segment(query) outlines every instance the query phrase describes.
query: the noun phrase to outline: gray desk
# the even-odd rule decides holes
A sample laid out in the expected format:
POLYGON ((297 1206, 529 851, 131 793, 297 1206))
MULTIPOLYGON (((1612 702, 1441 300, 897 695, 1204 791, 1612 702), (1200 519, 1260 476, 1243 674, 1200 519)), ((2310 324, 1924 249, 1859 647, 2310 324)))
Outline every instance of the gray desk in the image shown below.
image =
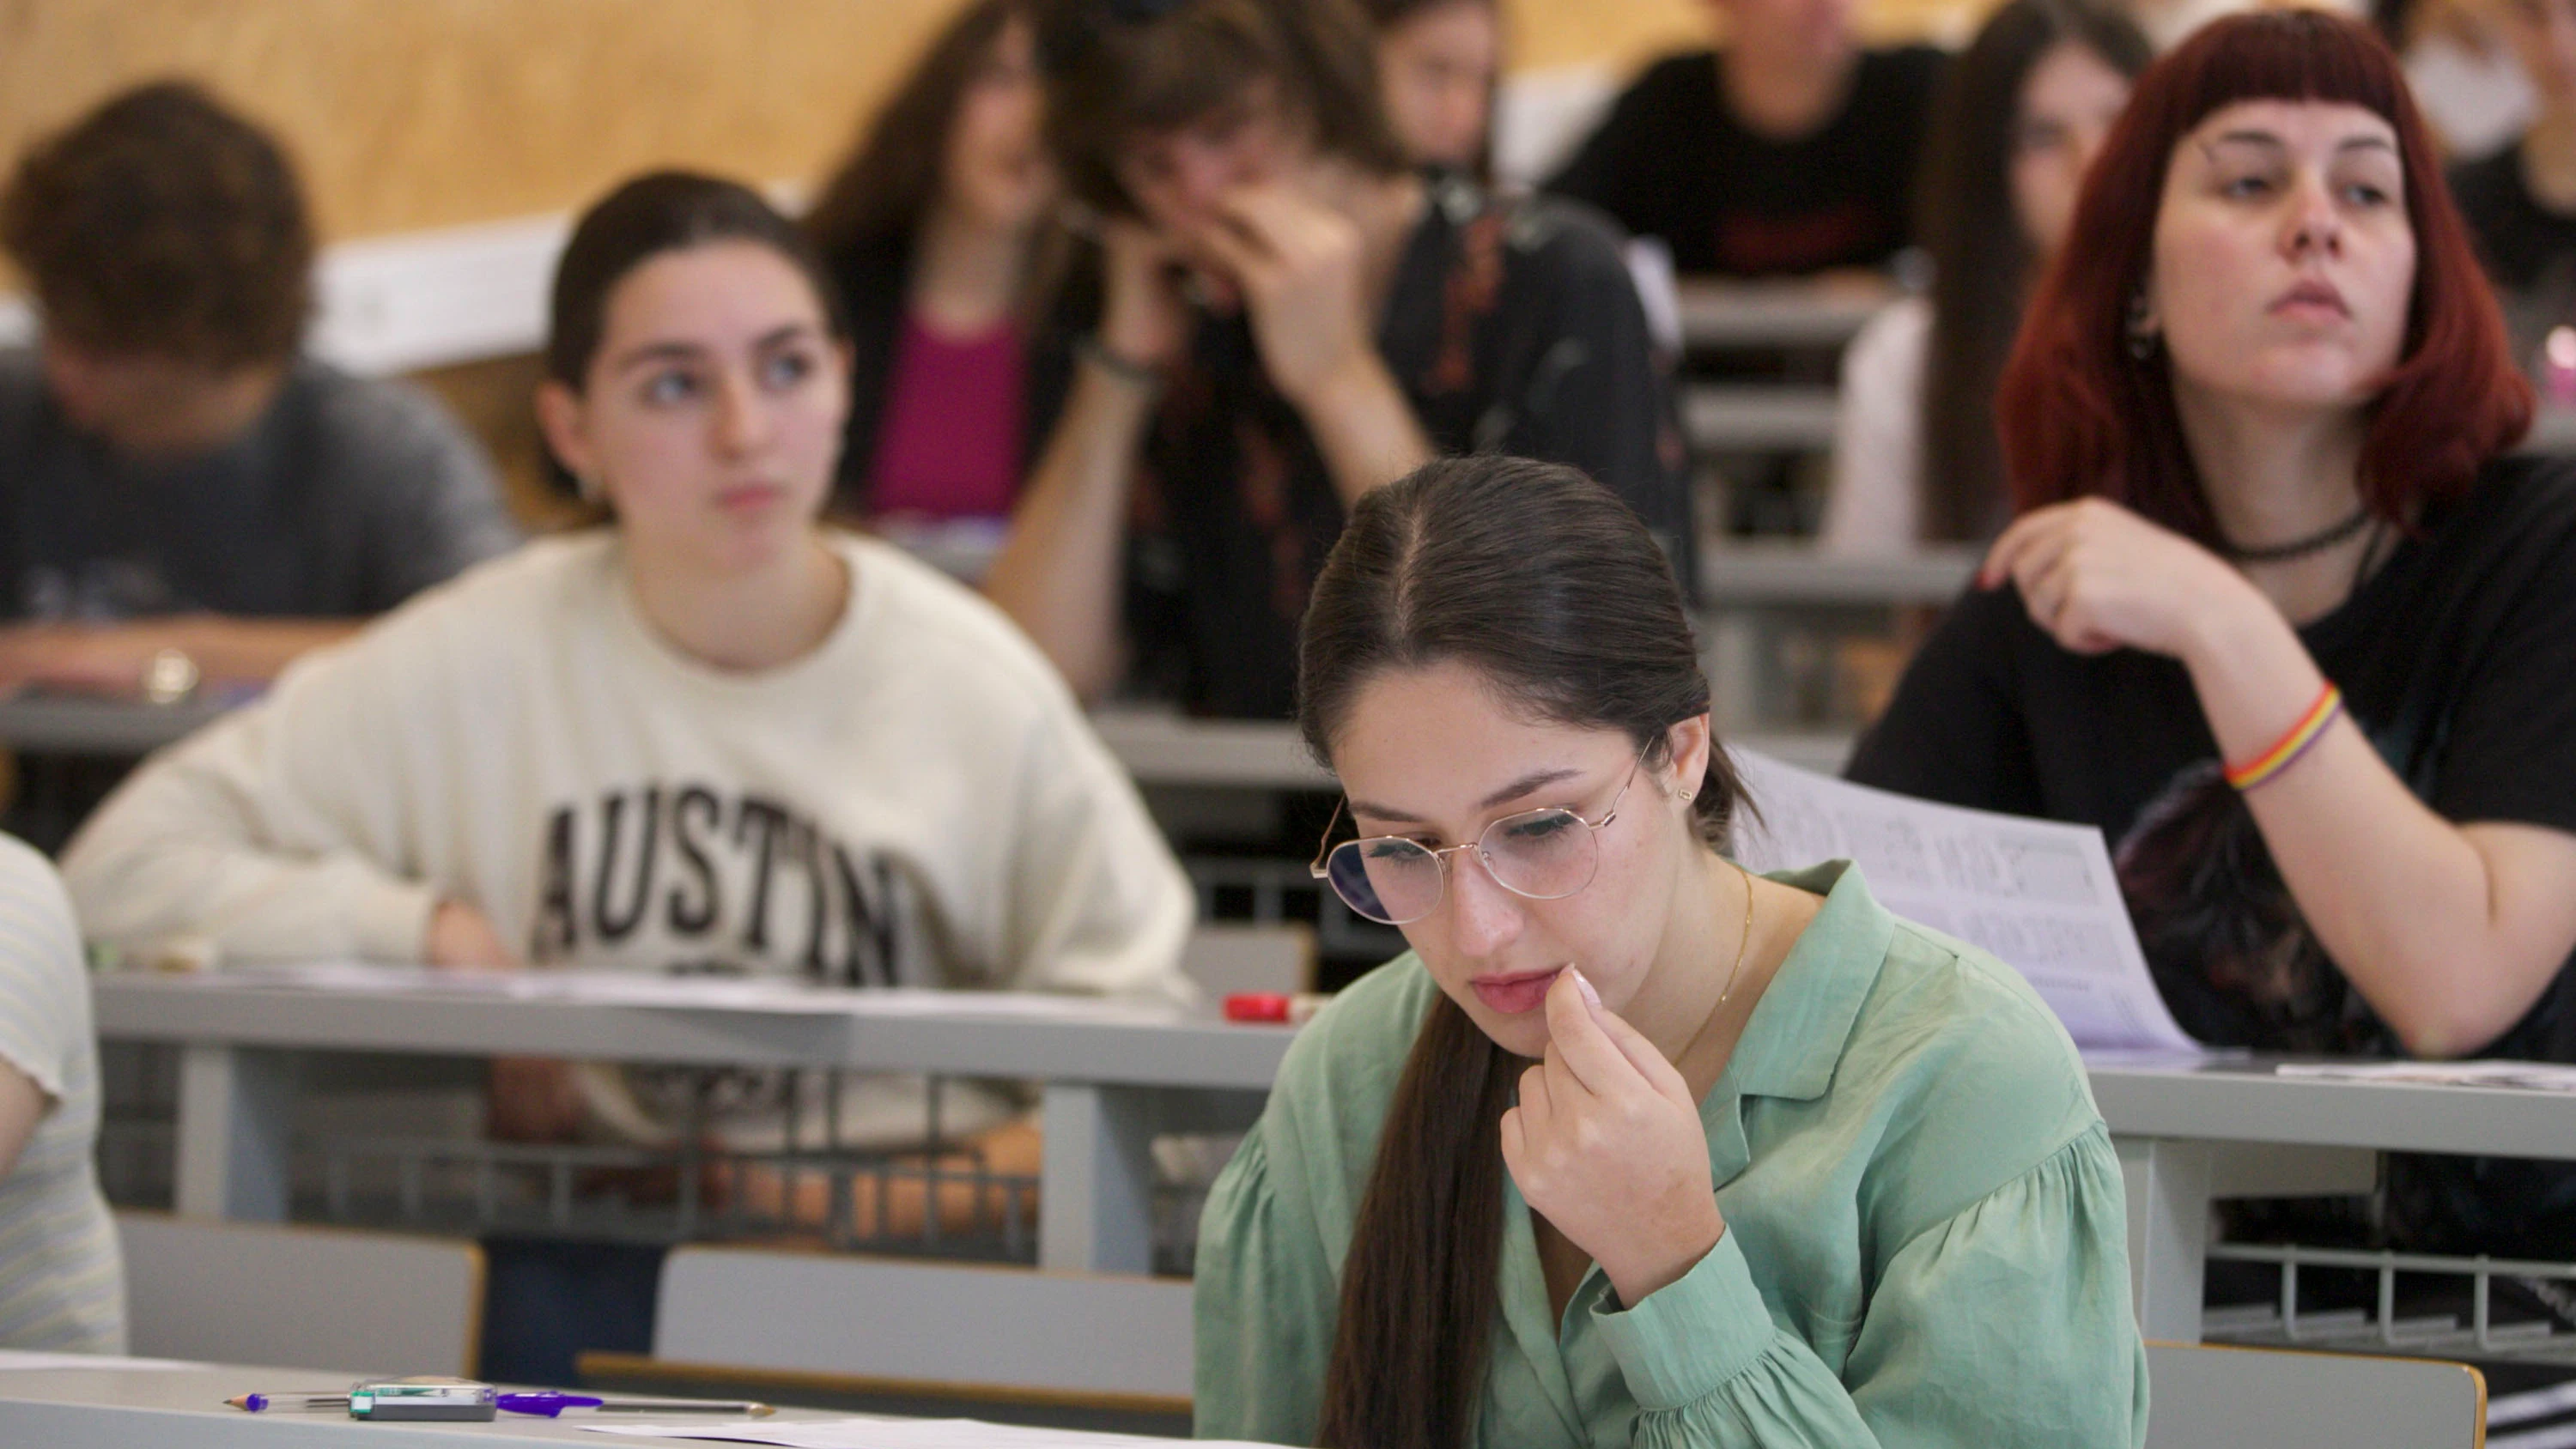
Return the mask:
POLYGON ((2576 1098, 2540 1091, 2284 1078, 2259 1061, 2168 1066, 2103 1063, 2089 1067, 2095 1097, 2118 1145, 2127 1186, 2133 1284, 2148 1338, 2192 1343, 2200 1338, 2200 1291, 2209 1207, 2217 1198, 2369 1191, 2376 1179, 2379 1153, 2416 1151, 2576 1161, 2576 1098))
MULTIPOLYGON (((97 980, 97 1021, 103 1039, 175 1043, 183 1055, 177 1130, 179 1211, 197 1216, 277 1219, 285 1213, 287 1129, 303 1050, 451 1055, 536 1054, 691 1063, 832 1066, 1011 1076, 1045 1082, 1040 1264, 1055 1269, 1142 1273, 1150 1263, 1150 1138, 1156 1131, 1237 1128, 1254 1116, 1293 1033, 1184 1019, 1161 1024, 996 1019, 988 1016, 825 1017, 547 1003, 409 999, 398 1019, 369 997, 110 976, 97 980)), ((2231 1195, 2368 1190, 2381 1152, 2426 1150, 2576 1160, 2576 1100, 2535 1091, 2282 1079, 2257 1064, 2094 1065, 2094 1091, 2117 1142, 2127 1187, 2133 1282, 2149 1337, 2196 1342, 2210 1203, 2231 1195)))
POLYGON ((1291 1036, 1287 1029, 1176 1018, 1166 1023, 999 1018, 967 1012, 927 1015, 813 1015, 293 990, 221 981, 113 974, 96 977, 93 1001, 102 1040, 173 1044, 180 1053, 175 1207, 184 1215, 278 1221, 287 1213, 289 1136, 303 1053, 320 1051, 449 1056, 531 1055, 683 1064, 872 1069, 1042 1081, 1046 1145, 1041 1174, 1040 1264, 1048 1269, 1140 1273, 1151 1270, 1150 1139, 1160 1131, 1238 1130, 1253 1119, 1291 1036))
POLYGON ((226 711, 231 705, 200 701, 163 706, 117 699, 0 697, 0 746, 30 752, 111 756, 140 756, 178 740, 226 711))
MULTIPOLYGON (((1738 542, 1702 549, 1698 562, 1702 664, 1711 682, 1718 727, 1729 740, 1768 750, 1753 737, 1770 722, 1778 700, 1808 698, 1817 681, 1800 682, 1801 671, 1829 667, 1832 656, 1818 640, 1858 631, 1882 637, 1891 626, 1890 609, 1947 606, 1972 579, 1982 551, 1957 547, 1927 548, 1894 555, 1847 557, 1824 553, 1811 542, 1738 542)), ((1848 750, 1847 739, 1840 750, 1791 753, 1796 762, 1835 771, 1848 750)))
MULTIPOLYGON (((1092 722, 1113 753, 1141 785, 1255 790, 1338 789, 1334 776, 1314 762, 1293 726, 1283 723, 1191 719, 1168 710, 1124 706, 1095 712, 1092 722)), ((1756 750, 1807 769, 1838 774, 1853 742, 1848 734, 1751 731, 1728 735, 1728 744, 1756 750)))
POLYGON ((1697 564, 1702 607, 1713 612, 1774 607, 1948 605, 1968 584, 1983 556, 1983 550, 1952 545, 1881 557, 1831 555, 1806 542, 1738 542, 1702 550, 1697 564))
POLYGON ((1685 386, 1679 401, 1684 439, 1698 452, 1827 452, 1834 446, 1840 405, 1837 391, 1833 387, 1768 384, 1693 383, 1685 386))
MULTIPOLYGON (((223 1366, 184 1370, 0 1370, 0 1444, 38 1449, 120 1449, 172 1445, 196 1449, 333 1449, 345 1445, 397 1446, 401 1449, 473 1449, 499 1442, 581 1444, 593 1449, 652 1444, 702 1446, 704 1441, 600 1435, 579 1430, 573 1420, 506 1414, 489 1423, 373 1423, 326 1411, 247 1414, 221 1401, 251 1391, 344 1389, 347 1377, 307 1369, 223 1366)), ((741 1421, 710 1415, 632 1416, 641 1423, 703 1419, 709 1426, 741 1421)), ((846 1414, 787 1409, 768 1421, 843 1418, 846 1414)))
POLYGON ((1847 343, 1879 309, 1902 294, 1893 286, 1821 285, 1810 283, 1736 283, 1696 279, 1677 283, 1676 296, 1684 346, 1696 351, 1726 348, 1837 348, 1847 343))

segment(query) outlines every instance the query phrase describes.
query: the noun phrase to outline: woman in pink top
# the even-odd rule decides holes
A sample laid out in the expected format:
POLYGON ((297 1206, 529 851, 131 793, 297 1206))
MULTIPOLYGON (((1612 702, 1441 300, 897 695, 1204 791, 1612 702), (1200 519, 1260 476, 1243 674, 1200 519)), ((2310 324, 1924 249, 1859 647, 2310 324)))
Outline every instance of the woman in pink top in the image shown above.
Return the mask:
POLYGON ((807 224, 835 273, 853 323, 852 402, 834 502, 837 513, 892 528, 1005 517, 1061 403, 1070 372, 1069 330, 1052 322, 1065 239, 1051 220, 1059 190, 1040 135, 1042 103, 1025 0, 976 0, 940 33, 823 192, 807 224))

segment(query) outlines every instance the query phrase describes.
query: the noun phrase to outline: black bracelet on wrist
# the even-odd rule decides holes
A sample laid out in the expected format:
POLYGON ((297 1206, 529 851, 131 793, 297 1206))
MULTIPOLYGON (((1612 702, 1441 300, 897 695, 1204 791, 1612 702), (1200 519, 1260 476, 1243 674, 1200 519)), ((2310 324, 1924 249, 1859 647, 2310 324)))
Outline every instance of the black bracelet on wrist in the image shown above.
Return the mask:
POLYGON ((1075 343, 1074 348, 1077 357, 1096 366, 1118 380, 1149 391, 1159 391, 1165 380, 1162 370, 1121 355, 1102 342, 1096 333, 1082 335, 1075 343))

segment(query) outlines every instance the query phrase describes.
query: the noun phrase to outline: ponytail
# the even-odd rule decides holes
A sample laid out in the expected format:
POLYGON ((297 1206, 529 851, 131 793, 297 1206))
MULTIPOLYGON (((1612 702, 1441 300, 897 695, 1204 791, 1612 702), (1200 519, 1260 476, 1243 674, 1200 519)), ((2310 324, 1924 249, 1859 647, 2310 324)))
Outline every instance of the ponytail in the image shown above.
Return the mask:
POLYGON ((1503 1175, 1498 1128, 1524 1063, 1497 1046, 1444 994, 1436 998, 1417 1036, 1392 1101, 1344 1267, 1337 1330, 1328 1367, 1317 1444, 1328 1449, 1461 1449, 1469 1442, 1497 1310, 1503 1175))

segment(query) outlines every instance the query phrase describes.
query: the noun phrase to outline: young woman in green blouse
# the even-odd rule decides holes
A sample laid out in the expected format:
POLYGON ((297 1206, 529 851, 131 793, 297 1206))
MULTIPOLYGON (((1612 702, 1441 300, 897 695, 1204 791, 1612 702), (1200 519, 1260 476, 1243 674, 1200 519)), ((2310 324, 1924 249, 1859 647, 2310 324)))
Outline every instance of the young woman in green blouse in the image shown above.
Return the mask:
POLYGON ((1289 1052, 1265 1114, 1210 1196, 1198 1254, 1197 1429, 1204 1436, 1374 1449, 1581 1446, 2137 1445, 2145 1431, 2145 1363, 2130 1304, 2120 1171, 2071 1043, 2025 983, 1988 955, 1889 916, 1847 862, 1754 878, 1719 854, 1741 794, 1709 725, 1709 695, 1677 588, 1646 529, 1610 494, 1567 468, 1484 456, 1436 463, 1359 503, 1315 588, 1301 643, 1300 726, 1349 795, 1317 866, 1355 910, 1401 926, 1413 950, 1342 993, 1289 1052))

